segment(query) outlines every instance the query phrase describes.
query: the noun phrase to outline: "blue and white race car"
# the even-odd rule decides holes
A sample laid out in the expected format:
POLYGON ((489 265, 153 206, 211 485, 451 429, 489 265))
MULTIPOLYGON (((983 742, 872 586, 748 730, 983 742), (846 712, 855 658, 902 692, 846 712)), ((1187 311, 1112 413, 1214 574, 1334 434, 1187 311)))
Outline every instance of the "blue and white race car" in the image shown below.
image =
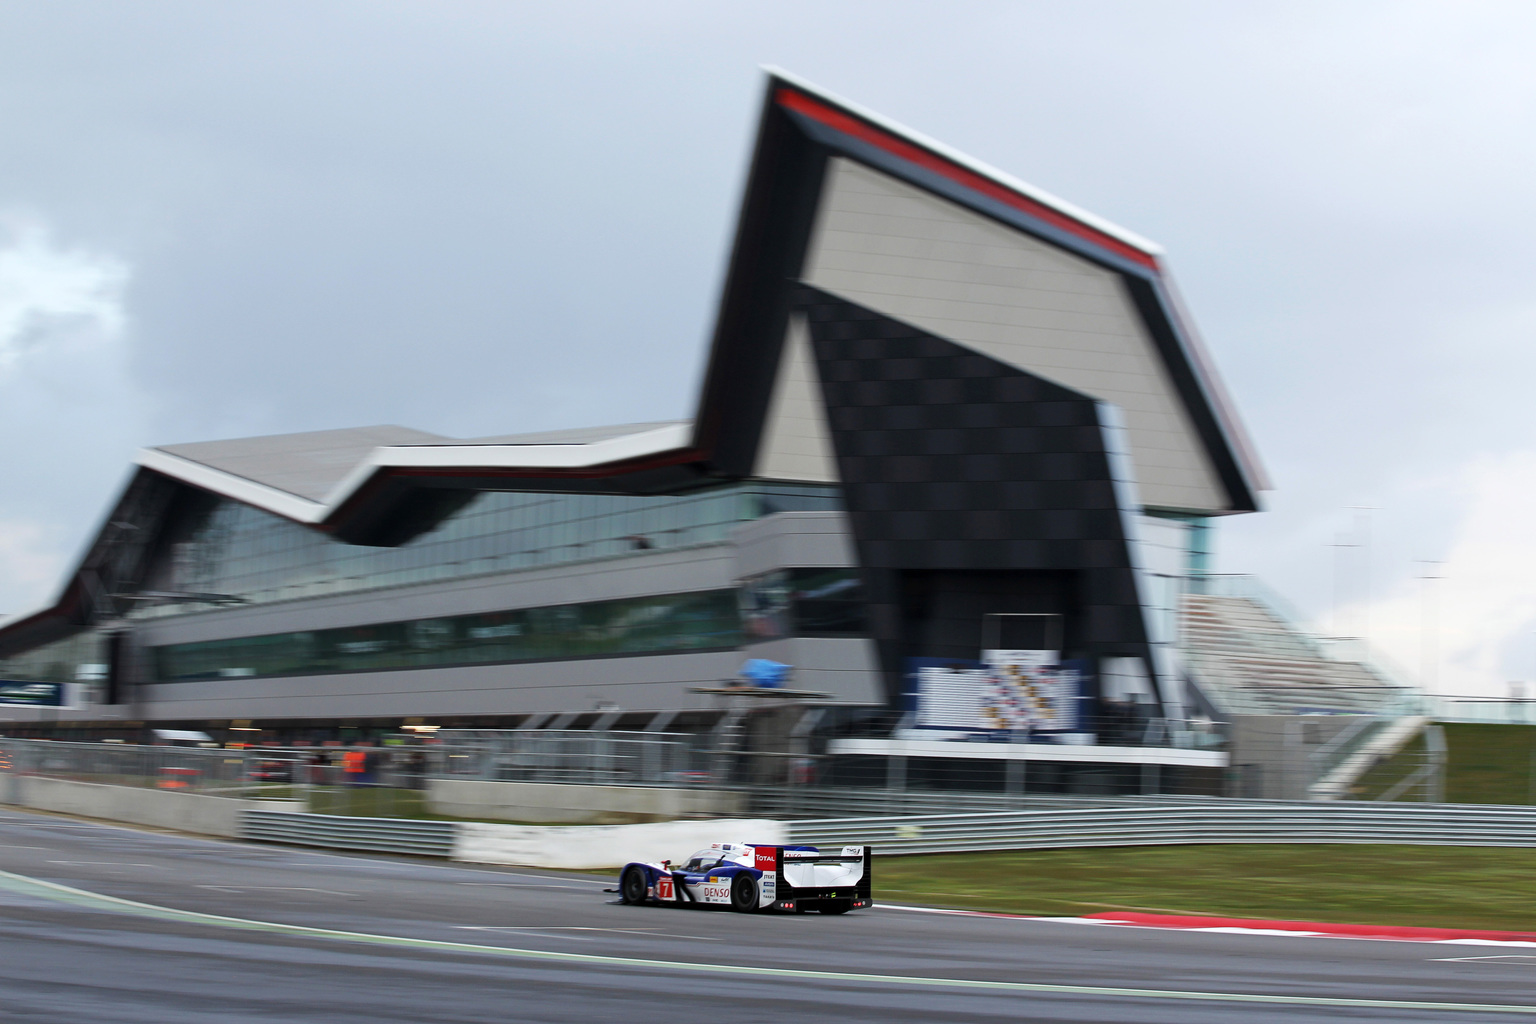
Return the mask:
POLYGON ((692 855, 684 864, 631 862, 622 869, 619 881, 620 902, 628 904, 656 904, 693 907, 719 905, 743 912, 770 910, 839 914, 873 905, 871 882, 871 846, 846 846, 834 853, 807 846, 775 846, 747 843, 717 843, 692 855))

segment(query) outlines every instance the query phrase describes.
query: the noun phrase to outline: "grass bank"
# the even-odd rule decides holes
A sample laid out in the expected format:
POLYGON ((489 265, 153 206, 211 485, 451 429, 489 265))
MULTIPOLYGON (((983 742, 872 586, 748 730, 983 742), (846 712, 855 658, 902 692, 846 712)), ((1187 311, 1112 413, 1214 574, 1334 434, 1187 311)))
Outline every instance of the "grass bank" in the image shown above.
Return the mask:
POLYGON ((1329 844, 1325 845, 1225 845, 1110 848, 887 857, 875 857, 875 896, 879 901, 1059 916, 1132 909, 1150 912, 1331 922, 1536 931, 1536 909, 1531 880, 1536 877, 1536 849, 1329 844))
MULTIPOLYGON (((1536 725, 1448 723, 1443 725, 1447 749, 1445 800, 1452 803, 1506 804, 1536 804, 1536 725)), ((1357 799, 1374 799, 1389 791, 1394 783, 1424 763, 1425 743, 1421 735, 1396 755, 1366 773, 1351 795, 1357 799)), ((1411 800, 1421 797, 1417 790, 1401 798, 1411 800)))

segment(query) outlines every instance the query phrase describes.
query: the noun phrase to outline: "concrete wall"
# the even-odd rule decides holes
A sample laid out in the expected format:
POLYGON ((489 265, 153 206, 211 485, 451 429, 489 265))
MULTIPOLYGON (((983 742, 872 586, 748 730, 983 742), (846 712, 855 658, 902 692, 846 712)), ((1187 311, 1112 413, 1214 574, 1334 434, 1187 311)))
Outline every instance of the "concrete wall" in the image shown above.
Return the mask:
POLYGON ((630 861, 653 862, 668 859, 677 861, 720 841, 778 845, 788 842, 788 829, 781 821, 747 819, 718 819, 604 827, 551 827, 469 823, 458 825, 452 859, 457 861, 550 868, 583 869, 616 868, 630 861))
POLYGON ((1358 721, 1358 717, 1349 715, 1241 715, 1231 719, 1231 765, 1236 777, 1232 796, 1250 799, 1308 799, 1308 788, 1313 780, 1308 755, 1358 721))
POLYGON ((0 777, 0 802, 17 806, 210 835, 233 837, 239 834, 240 811, 251 803, 237 799, 170 792, 154 789, 106 785, 9 774, 0 777))
POLYGON ((500 819, 506 821, 593 824, 610 824, 672 820, 676 818, 738 814, 744 805, 740 794, 715 790, 678 788, 578 785, 433 779, 428 781, 427 798, 431 812, 458 817, 500 819))

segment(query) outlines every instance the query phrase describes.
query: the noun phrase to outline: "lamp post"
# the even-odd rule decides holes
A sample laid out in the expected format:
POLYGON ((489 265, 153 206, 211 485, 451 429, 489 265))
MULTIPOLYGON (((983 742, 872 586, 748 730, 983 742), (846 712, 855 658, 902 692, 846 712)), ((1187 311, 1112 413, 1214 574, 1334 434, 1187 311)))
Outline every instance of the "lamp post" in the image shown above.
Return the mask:
POLYGON ((1422 584, 1421 591, 1421 682, 1425 692, 1435 692, 1438 682, 1439 645, 1438 640, 1438 604, 1435 583, 1445 577, 1435 572, 1435 568, 1445 564, 1439 560, 1417 560, 1417 565, 1426 566, 1419 578, 1422 584))

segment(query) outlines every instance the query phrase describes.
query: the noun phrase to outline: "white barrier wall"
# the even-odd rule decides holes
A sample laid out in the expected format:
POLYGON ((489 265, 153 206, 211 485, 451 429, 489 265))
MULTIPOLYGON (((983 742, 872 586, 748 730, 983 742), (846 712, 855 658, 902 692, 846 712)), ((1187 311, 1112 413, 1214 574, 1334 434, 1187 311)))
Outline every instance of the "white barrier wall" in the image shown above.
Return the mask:
POLYGON ((744 800, 742 794, 729 791, 675 787, 641 787, 483 781, 477 780, 433 779, 428 781, 427 798, 432 813, 463 818, 490 818, 508 821, 584 824, 620 824, 704 816, 727 816, 742 813, 744 800))
POLYGON ((457 827, 452 858, 458 861, 549 868, 582 869, 616 868, 630 861, 680 860, 716 842, 740 842, 779 846, 787 841, 788 830, 783 822, 759 819, 714 819, 611 826, 527 826, 481 823, 460 823, 457 827))
POLYGON ((37 809, 210 835, 233 837, 239 835, 241 811, 255 802, 236 799, 171 792, 156 789, 105 785, 31 776, 9 775, 0 796, 5 803, 37 809))

